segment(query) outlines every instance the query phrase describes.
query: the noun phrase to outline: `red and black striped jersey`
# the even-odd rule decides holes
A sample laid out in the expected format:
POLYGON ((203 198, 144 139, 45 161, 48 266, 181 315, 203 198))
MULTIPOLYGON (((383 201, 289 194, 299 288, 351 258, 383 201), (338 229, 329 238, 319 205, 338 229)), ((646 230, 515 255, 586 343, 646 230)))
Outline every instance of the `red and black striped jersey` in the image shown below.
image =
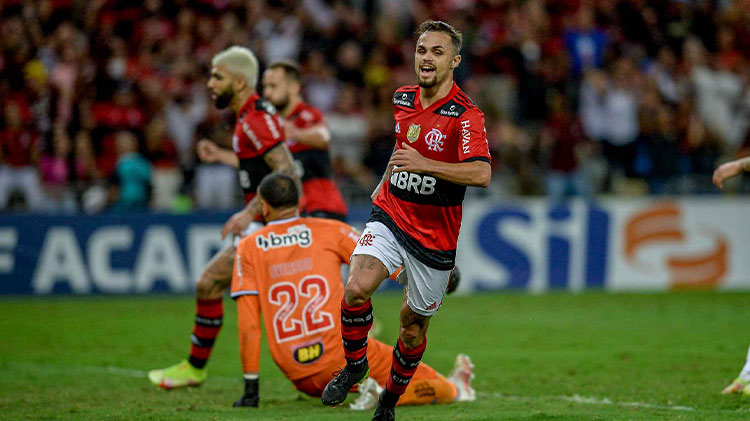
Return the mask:
MULTIPOLYGON (((325 118, 322 112, 313 106, 303 101, 299 101, 286 119, 292 122, 297 128, 306 129, 325 123, 325 118)), ((306 150, 316 149, 310 146, 297 142, 293 139, 287 139, 287 145, 289 146, 290 152, 294 154, 306 150)))
POLYGON ((276 110, 271 103, 261 99, 257 93, 248 99, 239 111, 232 140, 232 146, 239 159, 239 181, 247 203, 255 196, 258 185, 264 176, 272 172, 272 168, 268 166, 263 157, 270 150, 284 140, 285 136, 284 130, 280 123, 276 110))
MULTIPOLYGON (((438 269, 448 270, 454 267, 456 246, 462 218, 462 207, 466 186, 450 182, 425 173, 397 172, 392 175, 375 199, 371 220, 381 222, 388 226, 405 249, 425 264, 438 269)), ((397 150, 403 148, 402 144, 407 143, 421 154, 430 159, 451 163, 469 162, 477 160, 491 162, 484 124, 484 115, 454 82, 450 93, 426 108, 421 107, 418 85, 400 87, 394 94, 393 101, 397 150)))
MULTIPOLYGON (((303 201, 305 213, 314 214, 320 212, 345 218, 348 210, 345 202, 339 190, 333 180, 333 173, 328 149, 317 149, 288 138, 287 143, 295 161, 301 171, 301 178, 304 197, 303 201)), ((298 128, 307 129, 325 123, 325 117, 321 111, 301 100, 286 118, 298 128)))

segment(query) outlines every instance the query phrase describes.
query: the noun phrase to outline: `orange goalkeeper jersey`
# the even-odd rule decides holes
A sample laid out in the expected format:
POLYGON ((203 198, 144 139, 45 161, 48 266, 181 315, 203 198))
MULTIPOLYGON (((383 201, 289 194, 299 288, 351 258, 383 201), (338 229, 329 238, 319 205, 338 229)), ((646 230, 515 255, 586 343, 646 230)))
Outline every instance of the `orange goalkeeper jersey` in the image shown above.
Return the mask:
POLYGON ((248 348, 243 351, 243 359, 253 359, 251 366, 258 367, 260 340, 243 341, 242 334, 246 338, 260 338, 260 325, 257 321, 262 314, 272 358, 288 378, 292 381, 306 377, 330 366, 333 362, 344 361, 340 330, 340 304, 344 294, 344 287, 341 277, 341 264, 348 263, 360 234, 347 224, 334 220, 298 217, 273 222, 242 240, 238 247, 230 296, 235 299, 244 295, 257 296, 257 305, 243 306, 240 316, 239 324, 253 327, 240 335, 241 347, 248 348))

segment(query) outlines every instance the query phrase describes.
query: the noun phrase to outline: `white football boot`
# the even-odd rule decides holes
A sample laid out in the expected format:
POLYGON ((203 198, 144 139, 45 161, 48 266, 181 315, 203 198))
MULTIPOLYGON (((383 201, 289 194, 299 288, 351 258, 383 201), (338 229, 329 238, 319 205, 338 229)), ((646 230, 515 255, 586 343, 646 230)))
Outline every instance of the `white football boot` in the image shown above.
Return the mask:
POLYGON ((474 377, 474 367, 469 356, 465 354, 458 354, 455 359, 454 367, 448 378, 457 388, 458 394, 454 399, 454 401, 463 402, 476 400, 476 395, 475 390, 471 387, 471 383, 474 377))
POLYGON ((360 411, 374 409, 378 402, 379 396, 383 389, 373 378, 369 377, 361 383, 358 388, 359 392, 359 396, 355 400, 355 401, 349 404, 350 409, 360 411))

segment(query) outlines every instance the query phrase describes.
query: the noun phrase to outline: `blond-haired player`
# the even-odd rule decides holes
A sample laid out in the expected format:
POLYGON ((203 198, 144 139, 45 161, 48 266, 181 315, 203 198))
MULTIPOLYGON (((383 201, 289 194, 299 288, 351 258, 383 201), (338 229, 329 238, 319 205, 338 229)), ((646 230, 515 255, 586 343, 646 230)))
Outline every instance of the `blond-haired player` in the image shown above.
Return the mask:
POLYGON ((232 139, 232 149, 223 149, 205 138, 198 143, 198 154, 202 161, 209 163, 222 163, 237 168, 240 185, 244 193, 246 206, 227 221, 222 230, 222 237, 232 233, 235 237, 235 244, 228 246, 216 254, 203 271, 196 284, 196 313, 194 327, 190 338, 191 344, 189 358, 165 369, 153 370, 147 374, 151 382, 165 389, 198 385, 205 381, 207 374, 205 366, 223 322, 223 296, 230 284, 233 270, 236 244, 241 236, 247 235, 263 225, 258 221, 260 205, 255 195, 258 185, 263 177, 272 172, 283 173, 296 178, 292 157, 285 143, 284 129, 272 104, 260 98, 256 90, 258 79, 258 61, 248 48, 233 46, 217 54, 212 60, 212 67, 207 86, 217 109, 230 108, 237 116, 232 139))

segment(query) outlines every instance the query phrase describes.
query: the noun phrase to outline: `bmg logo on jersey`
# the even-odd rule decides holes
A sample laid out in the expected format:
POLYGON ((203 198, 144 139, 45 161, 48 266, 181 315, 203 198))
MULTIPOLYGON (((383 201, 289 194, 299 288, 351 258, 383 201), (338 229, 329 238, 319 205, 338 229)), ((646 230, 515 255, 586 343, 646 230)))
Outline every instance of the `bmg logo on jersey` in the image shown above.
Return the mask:
POLYGON ((425 140, 428 146, 428 150, 439 152, 442 152, 444 148, 443 147, 444 142, 442 141, 447 137, 440 130, 436 128, 432 128, 425 136, 425 140))
POLYGON ((272 232, 268 233, 268 237, 259 234, 256 238, 256 244, 258 248, 262 248, 264 252, 270 249, 297 245, 304 248, 308 247, 312 242, 312 237, 310 229, 303 225, 290 227, 286 233, 280 235, 272 232))
POLYGON ((412 191, 417 194, 424 195, 430 195, 435 192, 436 178, 428 175, 422 175, 404 171, 400 172, 394 172, 390 178, 390 183, 397 188, 408 191, 412 191))

